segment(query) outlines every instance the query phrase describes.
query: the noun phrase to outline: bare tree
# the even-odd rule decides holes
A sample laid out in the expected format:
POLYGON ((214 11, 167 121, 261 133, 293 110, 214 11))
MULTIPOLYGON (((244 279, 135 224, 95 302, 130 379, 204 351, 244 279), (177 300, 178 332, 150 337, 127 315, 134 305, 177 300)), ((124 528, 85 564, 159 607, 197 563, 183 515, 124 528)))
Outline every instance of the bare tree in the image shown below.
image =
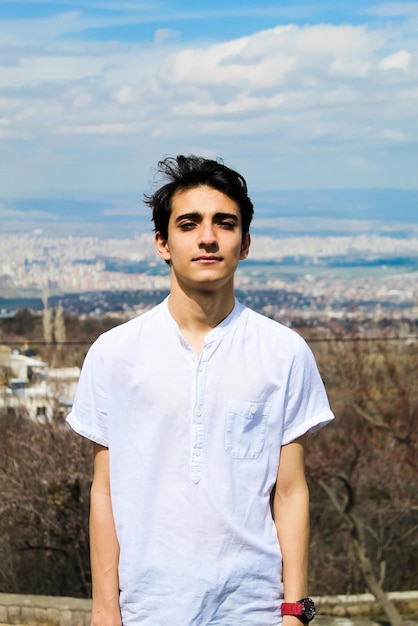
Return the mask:
POLYGON ((55 419, 52 423, 36 424, 22 416, 13 417, 0 415, 2 434, 0 442, 0 490, 2 494, 0 509, 0 591, 7 592, 88 597, 90 593, 90 573, 89 568, 87 522, 88 518, 91 456, 91 445, 75 435, 61 421, 55 419))
POLYGON ((64 313, 64 309, 60 302, 55 311, 54 326, 54 334, 56 343, 59 345, 66 341, 66 331, 64 313))
POLYGON ((42 293, 42 301, 44 306, 43 313, 43 330, 44 340, 47 345, 53 342, 53 309, 48 308, 48 304, 49 292, 48 286, 44 286, 42 293))
POLYGON ((345 580, 346 591, 360 591, 361 580, 374 595, 393 626, 399 626, 401 619, 398 612, 385 593, 385 588, 398 589, 404 584, 416 586, 418 581, 409 573, 416 571, 411 565, 411 545, 417 545, 418 520, 416 513, 417 438, 418 396, 416 384, 418 377, 418 360, 415 348, 403 343, 392 343, 371 344, 355 342, 349 344, 335 344, 316 352, 337 419, 335 423, 322 431, 314 438, 309 460, 309 470, 315 495, 326 512, 326 516, 314 508, 313 521, 323 525, 324 534, 323 545, 338 551, 333 557, 328 551, 328 559, 339 563, 339 579, 345 580), (318 488, 326 495, 330 508, 321 498, 318 488), (327 523, 334 534, 330 542, 326 528, 327 523), (345 560, 346 567, 342 569, 341 562, 345 560))

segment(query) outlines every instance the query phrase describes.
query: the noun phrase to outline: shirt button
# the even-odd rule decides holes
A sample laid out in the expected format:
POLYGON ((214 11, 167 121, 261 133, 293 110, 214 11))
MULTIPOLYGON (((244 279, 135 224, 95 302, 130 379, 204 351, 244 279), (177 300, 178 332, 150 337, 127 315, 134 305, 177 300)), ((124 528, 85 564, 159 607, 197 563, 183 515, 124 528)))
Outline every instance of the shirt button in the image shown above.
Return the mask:
POLYGON ((255 406, 251 406, 250 411, 251 414, 255 414, 257 410, 257 407, 255 406))
POLYGON ((194 456, 196 457, 200 457, 201 453, 202 452, 198 449, 195 449, 194 452, 194 456))
POLYGON ((203 367, 204 366, 200 365, 198 367, 198 371, 200 374, 203 370, 203 367))
POLYGON ((197 410, 196 408, 195 415, 199 417, 202 415, 202 411, 199 407, 197 410))

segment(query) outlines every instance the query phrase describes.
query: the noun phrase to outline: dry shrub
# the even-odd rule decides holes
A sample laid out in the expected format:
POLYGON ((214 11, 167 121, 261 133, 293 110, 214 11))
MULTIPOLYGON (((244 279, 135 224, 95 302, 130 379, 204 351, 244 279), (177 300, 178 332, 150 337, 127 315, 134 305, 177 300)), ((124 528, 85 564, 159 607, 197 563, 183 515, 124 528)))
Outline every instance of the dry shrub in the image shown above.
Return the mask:
POLYGON ((418 588, 418 571, 414 562, 418 544, 418 495, 416 478, 418 474, 418 441, 416 425, 418 421, 418 356, 416 346, 405 341, 360 342, 355 341, 323 344, 314 347, 336 417, 336 421, 311 438, 308 455, 308 473, 311 485, 312 517, 312 534, 311 561, 312 593, 360 593, 366 590, 357 552, 359 534, 372 565, 375 578, 385 590, 405 590, 418 588), (329 496, 330 492, 335 496, 334 505, 329 496))
POLYGON ((62 421, 42 425, 31 422, 22 415, 18 417, 0 415, 1 434, 0 451, 0 490, 2 494, 2 502, 0 506, 0 590, 4 592, 85 597, 90 595, 90 580, 88 550, 88 517, 91 458, 91 444, 73 433, 62 421))

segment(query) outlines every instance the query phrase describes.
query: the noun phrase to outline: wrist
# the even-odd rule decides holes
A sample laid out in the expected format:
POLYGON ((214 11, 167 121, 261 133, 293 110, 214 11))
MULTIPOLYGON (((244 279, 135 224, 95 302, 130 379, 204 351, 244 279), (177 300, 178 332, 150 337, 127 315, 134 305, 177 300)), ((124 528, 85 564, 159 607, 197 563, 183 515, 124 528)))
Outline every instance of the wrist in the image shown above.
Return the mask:
POLYGON ((314 603, 312 599, 308 597, 299 600, 295 602, 283 602, 281 606, 281 612, 283 617, 287 616, 296 618, 300 622, 306 626, 314 617, 316 612, 314 603))

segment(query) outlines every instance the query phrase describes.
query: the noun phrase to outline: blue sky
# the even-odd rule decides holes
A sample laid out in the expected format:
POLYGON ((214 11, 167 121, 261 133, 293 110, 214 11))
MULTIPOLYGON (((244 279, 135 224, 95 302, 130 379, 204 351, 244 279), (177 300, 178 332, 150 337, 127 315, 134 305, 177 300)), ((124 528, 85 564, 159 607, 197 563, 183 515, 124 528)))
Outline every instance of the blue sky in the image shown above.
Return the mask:
MULTIPOLYGON (((345 2, 292 2, 215 0, 209 3, 185 1, 84 0, 73 1, 0 1, 0 228, 4 233, 36 227, 74 233, 93 228, 100 221, 134 223, 143 193, 152 190, 155 163, 166 154, 197 153, 220 158, 246 175, 253 197, 268 197, 269 206, 286 191, 300 192, 306 203, 307 191, 382 188, 418 191, 418 2, 345 2), (68 206, 84 207, 70 219, 68 206)), ((399 206, 394 206, 394 220, 401 209, 401 193, 399 206)))

